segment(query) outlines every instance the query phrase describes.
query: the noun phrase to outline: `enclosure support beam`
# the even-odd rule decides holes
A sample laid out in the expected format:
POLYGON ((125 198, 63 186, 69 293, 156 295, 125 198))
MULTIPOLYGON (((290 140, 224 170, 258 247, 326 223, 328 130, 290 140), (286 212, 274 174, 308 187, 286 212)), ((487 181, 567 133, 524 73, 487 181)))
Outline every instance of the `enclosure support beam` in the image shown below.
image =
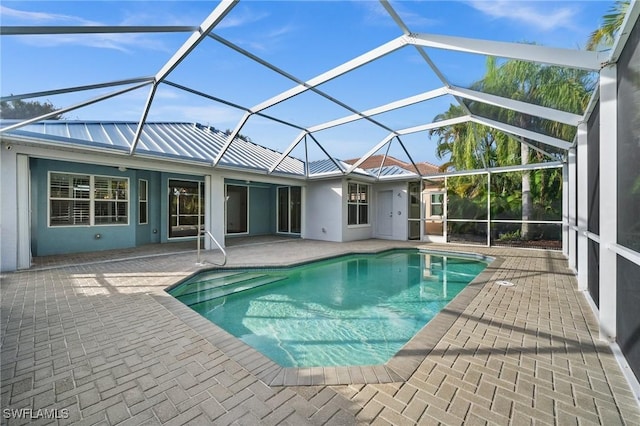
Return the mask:
POLYGON ((573 148, 568 151, 568 187, 566 193, 563 187, 563 198, 565 193, 567 194, 567 213, 566 217, 568 232, 568 243, 567 252, 569 266, 573 271, 577 271, 576 264, 577 260, 576 253, 577 248, 576 239, 577 232, 575 227, 577 226, 576 215, 576 180, 577 176, 576 169, 576 149, 573 148))
POLYGON ((537 45, 521 43, 512 43, 433 34, 412 34, 409 38, 409 43, 414 45, 491 56, 535 62, 565 67, 583 69, 591 71, 599 70, 603 61, 599 52, 570 49, 548 47, 537 45))
POLYGON ((491 173, 487 171, 487 246, 490 247, 491 245, 491 173))
POLYGON ((578 289, 584 291, 588 290, 588 285, 587 281, 588 275, 588 238, 586 234, 588 227, 588 172, 587 123, 583 123, 578 126, 577 135, 576 171, 577 173, 577 222, 578 232, 577 253, 578 289))
POLYGON ((611 342, 615 341, 617 329, 617 254, 610 248, 617 243, 617 96, 617 64, 609 64, 600 71, 600 156, 599 160, 600 192, 600 213, 599 282, 600 286, 599 295, 599 308, 600 338, 611 342))
POLYGON ((205 20, 162 67, 155 75, 153 85, 146 102, 133 139, 131 144, 130 153, 133 156, 151 107, 158 85, 188 56, 216 25, 218 25, 223 19, 233 8, 237 4, 238 0, 227 0, 221 2, 205 20))
POLYGON ((562 251, 565 256, 568 256, 569 226, 569 218, 568 220, 569 210, 568 202, 569 194, 569 175, 568 164, 564 162, 562 169, 562 251))

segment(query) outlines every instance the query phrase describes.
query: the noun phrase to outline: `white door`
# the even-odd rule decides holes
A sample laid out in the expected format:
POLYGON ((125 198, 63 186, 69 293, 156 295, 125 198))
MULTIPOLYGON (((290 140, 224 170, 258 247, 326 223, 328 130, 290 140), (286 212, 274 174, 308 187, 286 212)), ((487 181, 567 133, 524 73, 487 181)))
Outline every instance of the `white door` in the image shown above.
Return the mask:
POLYGON ((377 233, 381 236, 392 236, 393 205, 393 191, 389 190, 378 192, 377 201, 377 233))

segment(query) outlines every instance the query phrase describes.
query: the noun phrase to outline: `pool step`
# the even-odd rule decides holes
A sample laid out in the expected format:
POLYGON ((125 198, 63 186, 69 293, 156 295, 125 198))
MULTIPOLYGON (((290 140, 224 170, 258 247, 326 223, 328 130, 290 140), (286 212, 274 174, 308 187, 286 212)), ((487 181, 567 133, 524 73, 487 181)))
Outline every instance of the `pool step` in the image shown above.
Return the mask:
MULTIPOLYGON (((200 275, 186 281, 174 289, 169 292, 175 297, 181 296, 186 294, 193 293, 221 286, 232 284, 240 280, 246 280, 246 272, 236 271, 219 271, 215 272, 209 272, 204 275, 200 275)), ((255 274, 255 276, 264 276, 264 274, 255 274)))
POLYGON ((235 293, 255 288, 261 286, 274 283, 286 279, 286 276, 271 276, 264 274, 247 273, 237 277, 233 283, 229 283, 198 292, 191 293, 187 293, 177 297, 177 299, 189 306, 193 307, 198 304, 235 293))

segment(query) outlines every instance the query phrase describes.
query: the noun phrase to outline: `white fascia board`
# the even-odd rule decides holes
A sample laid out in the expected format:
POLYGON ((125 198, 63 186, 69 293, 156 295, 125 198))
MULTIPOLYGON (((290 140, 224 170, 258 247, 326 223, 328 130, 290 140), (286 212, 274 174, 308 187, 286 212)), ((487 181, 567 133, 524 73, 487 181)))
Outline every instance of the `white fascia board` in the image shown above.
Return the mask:
POLYGON ((320 180, 330 178, 341 178, 345 175, 340 171, 333 171, 329 172, 325 172, 310 174, 307 178, 307 180, 320 180))
POLYGON ((413 181, 420 180, 421 176, 412 172, 408 172, 411 174, 390 175, 386 176, 379 176, 376 180, 380 183, 404 181, 413 181))
POLYGON ((582 116, 575 114, 511 99, 458 87, 453 86, 446 89, 449 94, 471 100, 503 108, 546 119, 566 124, 573 126, 577 126, 582 119, 582 116))
POLYGON ((308 90, 309 88, 317 86, 340 76, 357 68, 403 47, 408 44, 406 36, 402 36, 393 40, 367 52, 366 53, 340 65, 305 82, 275 96, 251 108, 252 113, 258 112, 273 106, 308 90))
POLYGON ((346 170, 345 174, 349 174, 361 165, 365 161, 376 152, 386 144, 390 142, 397 134, 392 133, 387 135, 384 139, 377 144, 369 151, 356 162, 352 165, 346 170))
POLYGON ((483 125, 488 126, 501 131, 533 140, 558 148, 566 150, 570 149, 572 145, 571 143, 563 140, 514 126, 481 117, 471 116, 470 121, 483 125))
POLYGON ((530 44, 502 42, 433 34, 419 34, 408 35, 410 44, 421 46, 469 53, 534 62, 593 71, 599 71, 605 58, 597 52, 548 47, 530 44))
POLYGON ((212 12, 203 22, 164 65, 156 75, 156 82, 162 81, 207 35, 233 8, 237 4, 239 0, 222 0, 212 12))
POLYGON ((447 94, 447 90, 443 87, 399 100, 361 112, 361 114, 354 114, 330 121, 307 128, 309 132, 315 132, 323 130, 356 121, 365 117, 369 117, 422 102, 431 99, 442 96, 447 94))
POLYGON ((426 124, 398 130, 395 132, 399 135, 405 135, 425 131, 457 124, 463 123, 471 120, 472 116, 468 115, 462 116, 446 120, 438 121, 426 124))
POLYGON ((277 160, 269 169, 268 173, 272 173, 300 142, 305 136, 309 132, 305 131, 302 131, 289 146, 280 156, 277 160))

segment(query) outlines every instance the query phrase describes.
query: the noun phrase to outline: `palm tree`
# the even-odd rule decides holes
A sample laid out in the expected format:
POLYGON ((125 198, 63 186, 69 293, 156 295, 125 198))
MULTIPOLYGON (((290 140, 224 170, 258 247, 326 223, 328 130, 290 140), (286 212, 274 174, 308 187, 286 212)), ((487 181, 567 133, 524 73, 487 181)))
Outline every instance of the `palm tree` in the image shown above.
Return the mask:
POLYGON ((610 10, 609 13, 603 16, 603 21, 602 25, 591 33, 587 45, 587 50, 596 50, 599 46, 612 47, 616 34, 623 24, 626 13, 630 5, 630 0, 617 0, 610 10))
MULTIPOLYGON (((495 58, 488 58, 485 77, 473 85, 473 89, 512 99, 575 113, 582 113, 588 102, 591 91, 595 83, 587 72, 520 61, 510 60, 499 64, 495 58)), ((534 143, 523 138, 518 141, 492 129, 470 123, 466 123, 434 130, 430 133, 438 136, 437 154, 441 158, 448 155, 449 159, 444 165, 458 170, 501 165, 527 164, 532 161, 545 161, 542 154, 536 151, 530 150, 528 144, 534 143)), ((538 132, 566 140, 571 140, 576 132, 575 128, 564 124, 477 102, 471 102, 467 105, 473 113, 517 126, 521 128, 538 132)), ((520 185, 523 220, 532 219, 531 174, 523 172, 520 185)), ((451 118, 459 115, 463 112, 460 107, 451 106, 448 111, 436 117, 436 120, 451 118)), ((529 227, 524 223, 521 229, 521 237, 525 239, 529 238, 529 227)), ((516 191, 515 187, 508 183, 509 191, 516 191)))
MULTIPOLYGON (((585 110, 593 84, 587 72, 579 70, 543 65, 531 62, 512 60, 499 64, 495 57, 489 57, 487 61, 487 70, 483 79, 473 85, 473 89, 512 99, 580 114, 585 110)), ((515 111, 479 104, 475 106, 479 115, 488 115, 492 118, 512 124, 524 129, 531 130, 568 140, 574 137, 576 128, 550 120, 546 120, 515 111)), ((533 206, 531 194, 531 173, 523 171, 521 183, 522 221, 532 219, 533 206)), ((531 142, 520 138, 520 161, 523 166, 534 160, 543 161, 540 153, 530 150, 529 146, 531 142)), ((529 240, 529 225, 523 222, 521 229, 521 237, 529 240)))

